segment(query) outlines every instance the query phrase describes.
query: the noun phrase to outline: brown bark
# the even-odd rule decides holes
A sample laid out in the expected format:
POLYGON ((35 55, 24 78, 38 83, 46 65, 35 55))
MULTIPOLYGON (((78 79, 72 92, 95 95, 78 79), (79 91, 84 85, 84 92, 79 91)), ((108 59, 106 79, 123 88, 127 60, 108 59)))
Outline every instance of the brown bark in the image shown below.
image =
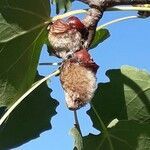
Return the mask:
POLYGON ((87 16, 83 19, 83 23, 89 30, 89 34, 87 39, 84 44, 84 46, 87 50, 89 48, 91 44, 95 34, 96 26, 97 28, 97 23, 99 22, 103 15, 103 13, 107 8, 119 5, 129 5, 146 4, 150 4, 150 0, 76 0, 82 2, 89 5, 90 8, 89 8, 87 16))

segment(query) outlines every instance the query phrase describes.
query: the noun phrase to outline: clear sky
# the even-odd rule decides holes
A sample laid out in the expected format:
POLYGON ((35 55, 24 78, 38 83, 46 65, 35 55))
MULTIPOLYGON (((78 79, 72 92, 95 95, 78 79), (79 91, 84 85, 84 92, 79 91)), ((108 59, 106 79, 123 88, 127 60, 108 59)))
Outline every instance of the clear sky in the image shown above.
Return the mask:
MULTIPOLYGON (((133 19, 135 20, 130 20, 111 25, 107 27, 112 35, 105 41, 96 48, 90 51, 91 54, 96 62, 100 67, 97 76, 99 82, 108 82, 109 80, 105 75, 106 70, 111 69, 119 68, 123 65, 129 65, 133 66, 150 71, 150 19, 133 19)), ((15 150, 72 150, 73 144, 73 138, 69 135, 69 131, 73 126, 73 113, 67 109, 64 99, 63 91, 60 85, 59 78, 54 76, 49 84, 53 91, 51 96, 59 101, 60 105, 56 108, 57 114, 51 120, 52 125, 52 129, 45 132, 41 134, 39 138, 33 140, 19 147, 14 149, 15 150)), ((89 108, 89 105, 79 110, 78 114, 82 132, 86 136, 89 132, 98 133, 93 127, 92 129, 92 123, 89 118, 86 114, 86 112, 89 108)), ((120 17, 132 15, 136 15, 136 12, 121 12, 106 12, 103 17, 99 24, 99 25, 112 20, 120 17)), ((40 62, 56 62, 61 60, 49 56, 44 45, 41 53, 40 62)), ((48 75, 58 67, 40 66, 38 68, 40 75, 48 75)), ((72 9, 87 8, 86 5, 82 5, 78 2, 74 2, 72 9)), ((52 10, 52 14, 54 14, 54 10, 52 10)))

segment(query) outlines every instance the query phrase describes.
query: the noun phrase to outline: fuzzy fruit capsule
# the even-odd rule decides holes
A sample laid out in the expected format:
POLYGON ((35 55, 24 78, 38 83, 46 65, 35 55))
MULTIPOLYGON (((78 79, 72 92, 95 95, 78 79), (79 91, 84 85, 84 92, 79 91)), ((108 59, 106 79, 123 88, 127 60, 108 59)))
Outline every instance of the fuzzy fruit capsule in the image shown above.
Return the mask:
POLYGON ((64 59, 70 54, 72 54, 78 50, 82 47, 82 43, 83 39, 82 35, 77 29, 72 27, 69 23, 64 21, 60 19, 58 19, 52 24, 48 26, 49 33, 48 34, 48 39, 52 48, 53 52, 56 56, 64 59))
POLYGON ((91 58, 87 51, 83 50, 81 50, 75 53, 75 57, 72 58, 65 61, 64 62, 61 68, 60 76, 60 80, 63 88, 64 90, 66 103, 68 108, 71 110, 76 110, 87 104, 93 97, 94 95, 94 93, 97 87, 96 78, 96 72, 98 68, 98 66, 91 58), (86 58, 86 55, 87 56, 89 57, 86 58))

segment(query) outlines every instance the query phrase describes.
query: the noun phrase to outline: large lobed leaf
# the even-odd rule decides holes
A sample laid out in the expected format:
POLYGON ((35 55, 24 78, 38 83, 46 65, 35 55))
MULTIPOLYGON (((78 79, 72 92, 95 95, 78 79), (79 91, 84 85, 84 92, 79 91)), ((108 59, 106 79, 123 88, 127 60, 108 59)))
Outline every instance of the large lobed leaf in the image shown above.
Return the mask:
MULTIPOLYGON (((49 20, 50 11, 49 0, 31 0, 33 1, 25 0, 1 0, 0 3, 0 117, 8 109, 9 109, 16 100, 30 88, 33 83, 35 79, 36 71, 37 66, 41 49, 43 45, 47 39, 47 34, 45 21, 49 20)), ((55 114, 56 114, 55 110, 57 103, 51 98, 48 97, 50 92, 47 87, 43 85, 29 96, 21 103, 9 117, 6 121, 0 128, 0 149, 8 149, 19 145, 39 136, 40 133, 46 130, 52 128, 48 120, 55 114)))
POLYGON ((76 126, 72 128, 70 132, 72 136, 74 139, 74 150, 82 150, 83 148, 83 142, 81 132, 79 131, 79 127, 78 129, 76 126))
POLYGON ((133 67, 124 66, 120 69, 116 69, 107 71, 106 75, 110 78, 110 82, 106 83, 100 83, 98 87, 97 91, 92 101, 92 106, 88 113, 93 123, 93 126, 101 132, 99 135, 90 134, 84 138, 84 150, 88 150, 92 148, 98 150, 104 149, 105 150, 121 150, 119 149, 128 150, 149 150, 150 144, 150 74, 146 72, 133 67), (116 117, 119 121, 119 122, 110 127, 109 123, 113 121, 116 117), (109 129, 108 127, 109 124, 109 129))
POLYGON ((84 150, 92 150, 90 149, 99 150, 149 150, 150 146, 150 125, 145 123, 146 124, 140 124, 136 122, 132 121, 120 121, 118 124, 110 129, 105 130, 107 131, 102 131, 102 134, 97 135, 89 134, 89 135, 84 137, 84 150))
POLYGON ((44 22, 49 18, 50 10, 49 2, 46 0, 31 0, 33 1, 26 0, 28 1, 24 0, 20 1, 21 0, 10 0, 12 1, 5 0, 1 0, 0 3, 0 43, 9 41, 10 40, 20 35, 34 31, 33 33, 37 34, 36 33, 35 29, 39 29, 38 32, 39 34, 40 30, 41 29, 39 28, 44 26, 44 22))
MULTIPOLYGON (((15 109, 0 129, 0 149, 2 150, 4 149, 8 149, 16 147, 28 141, 38 137, 40 133, 51 128, 50 120, 56 113, 55 109, 58 104, 58 102, 52 98, 50 97, 50 93, 53 91, 47 87, 46 83, 44 83, 33 92, 17 107, 15 109)), ((36 81, 44 77, 37 75, 36 80, 36 81)))
POLYGON ((0 107, 4 106, 9 107, 31 86, 34 80, 39 57, 42 46, 44 44, 46 35, 46 26, 44 22, 49 19, 49 2, 46 0, 35 0, 29 1, 25 0, 19 1, 21 0, 10 0, 12 1, 5 0, 1 0, 0 3, 0 94, 0 107))

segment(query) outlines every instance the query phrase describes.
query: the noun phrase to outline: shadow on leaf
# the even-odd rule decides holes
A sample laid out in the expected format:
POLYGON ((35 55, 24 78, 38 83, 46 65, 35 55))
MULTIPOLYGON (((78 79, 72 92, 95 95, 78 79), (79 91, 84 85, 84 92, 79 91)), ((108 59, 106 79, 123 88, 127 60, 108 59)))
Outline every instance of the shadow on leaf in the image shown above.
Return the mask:
POLYGON ((148 150, 150 145, 149 136, 150 138, 150 125, 145 123, 143 124, 138 123, 135 121, 120 121, 116 126, 112 128, 107 130, 107 135, 104 133, 97 135, 89 134, 89 135, 84 137, 84 150, 89 150, 93 149, 100 150, 141 150, 145 149, 148 150))
POLYGON ((119 69, 108 70, 106 73, 110 80, 110 82, 104 83, 100 83, 91 104, 92 104, 91 109, 87 112, 91 119, 93 123, 93 127, 101 131, 101 134, 97 135, 90 134, 84 137, 84 150, 96 149, 98 150, 102 149, 103 150, 121 150, 119 149, 126 150, 138 150, 149 149, 150 145, 150 114, 150 74, 146 72, 133 67, 128 66, 124 66, 119 69), (119 121, 117 124, 108 128, 107 127, 116 117, 119 121))
MULTIPOLYGON (((119 120, 135 120, 139 122, 145 122, 150 120, 150 75, 143 71, 141 71, 131 67, 122 67, 121 70, 119 69, 108 70, 106 73, 110 80, 110 82, 106 83, 100 83, 94 97, 92 101, 92 104, 95 109, 105 125, 107 126, 112 120, 116 118, 119 120)), ((101 129, 101 126, 98 120, 96 115, 91 108, 88 112, 88 113, 92 120, 95 128, 100 129, 101 129)))
MULTIPOLYGON (((43 84, 34 91, 22 102, 20 104, 13 112, 9 117, 4 124, 0 129, 0 148, 1 150, 6 149, 8 149, 16 147, 33 139, 38 137, 41 133, 47 130, 52 128, 50 121, 53 116, 57 114, 55 110, 58 104, 58 102, 52 98, 50 96, 50 92, 51 94, 52 90, 48 88, 46 84, 43 84)), ((41 76, 37 75, 36 81, 42 78, 41 76)))

